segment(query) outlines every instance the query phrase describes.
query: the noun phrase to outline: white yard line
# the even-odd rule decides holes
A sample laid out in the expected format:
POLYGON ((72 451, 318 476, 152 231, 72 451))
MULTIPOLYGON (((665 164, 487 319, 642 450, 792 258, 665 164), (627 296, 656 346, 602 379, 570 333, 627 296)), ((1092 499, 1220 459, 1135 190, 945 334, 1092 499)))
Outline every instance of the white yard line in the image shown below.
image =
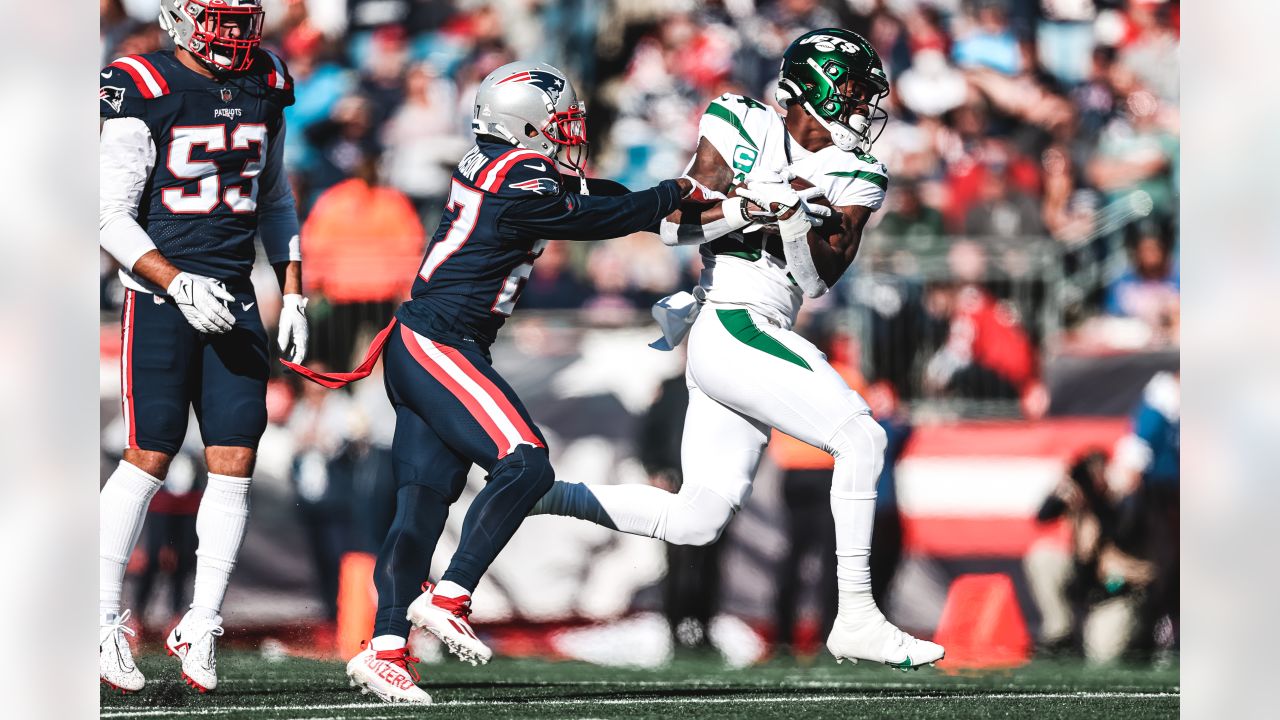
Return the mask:
POLYGON ((606 698, 448 701, 427 706, 383 705, 370 703, 270 706, 222 706, 202 708, 144 709, 137 710, 103 708, 100 718, 199 716, 212 716, 243 712, 265 714, 345 710, 418 710, 497 706, 506 705, 568 707, 598 705, 658 704, 663 705, 710 705, 752 703, 837 702, 934 701, 1072 699, 1092 699, 1181 697, 1179 692, 1013 692, 949 695, 942 694, 870 695, 833 694, 741 696, 725 697, 606 698))

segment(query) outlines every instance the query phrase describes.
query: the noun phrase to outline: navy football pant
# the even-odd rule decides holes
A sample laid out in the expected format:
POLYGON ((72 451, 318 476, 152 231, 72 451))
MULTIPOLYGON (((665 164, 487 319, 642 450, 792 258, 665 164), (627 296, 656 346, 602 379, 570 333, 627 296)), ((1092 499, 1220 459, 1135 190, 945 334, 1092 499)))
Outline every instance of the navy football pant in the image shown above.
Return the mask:
POLYGON ((488 471, 488 483, 473 501, 465 517, 458 548, 446 573, 440 578, 473 590, 533 506, 550 489, 554 478, 542 435, 516 395, 479 351, 452 347, 417 334, 398 322, 383 351, 384 375, 388 395, 396 411, 397 422, 392 451, 395 477, 398 485, 396 513, 374 570, 379 603, 374 635, 408 636, 406 613, 428 575, 433 554, 447 518, 449 506, 461 496, 472 463, 488 471))
POLYGON ((122 347, 121 362, 122 410, 127 430, 127 448, 177 454, 186 434, 190 407, 194 409, 204 445, 256 448, 267 424, 265 397, 269 370, 267 337, 252 291, 238 292, 229 307, 237 320, 231 331, 221 335, 203 334, 191 327, 180 310, 166 297, 127 290, 122 315, 122 347))

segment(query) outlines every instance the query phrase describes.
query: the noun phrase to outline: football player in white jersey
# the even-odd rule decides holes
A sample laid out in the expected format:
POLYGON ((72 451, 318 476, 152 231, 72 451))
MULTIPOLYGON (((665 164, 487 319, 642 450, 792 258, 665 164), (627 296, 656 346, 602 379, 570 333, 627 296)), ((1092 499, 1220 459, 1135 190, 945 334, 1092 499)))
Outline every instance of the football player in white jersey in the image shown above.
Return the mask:
POLYGON ((748 97, 726 94, 712 102, 701 120, 699 145, 687 173, 727 197, 709 208, 686 206, 661 224, 666 244, 700 244, 705 268, 694 294, 680 293, 657 306, 667 347, 689 336, 686 378, 690 394, 682 445, 683 486, 677 494, 646 485, 590 485, 558 482, 532 512, 582 518, 610 528, 680 544, 700 545, 714 542, 747 499, 772 427, 833 454, 835 463, 830 501, 835 522, 839 610, 826 646, 837 660, 868 660, 906 669, 936 662, 945 654, 941 646, 909 636, 887 621, 872 599, 869 560, 877 483, 887 439, 865 403, 830 366, 818 348, 791 330, 804 296, 818 297, 840 278, 856 256, 866 219, 881 206, 888 180, 887 168, 867 153, 886 117, 878 104, 889 88, 877 51, 857 33, 830 27, 797 38, 784 54, 777 97, 786 110, 784 115, 748 97))

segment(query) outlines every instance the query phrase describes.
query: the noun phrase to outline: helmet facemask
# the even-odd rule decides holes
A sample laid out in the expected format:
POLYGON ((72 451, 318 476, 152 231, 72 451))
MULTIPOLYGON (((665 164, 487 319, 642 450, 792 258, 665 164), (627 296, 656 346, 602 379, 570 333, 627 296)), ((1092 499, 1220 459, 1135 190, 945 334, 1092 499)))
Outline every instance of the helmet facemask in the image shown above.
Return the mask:
MULTIPOLYGON (((192 30, 184 43, 175 35, 179 45, 193 54, 213 70, 220 72, 237 72, 247 70, 252 64, 254 51, 261 42, 264 12, 260 4, 229 5, 219 0, 178 0, 170 7, 175 7, 180 25, 185 25, 189 22, 192 30)), ((165 20, 173 21, 162 14, 162 23, 174 33, 165 20)))
POLYGON ((587 158, 589 154, 589 143, 586 138, 586 116, 584 107, 579 103, 569 107, 566 111, 554 112, 540 132, 557 147, 554 153, 555 159, 564 166, 580 174, 584 173, 587 158))

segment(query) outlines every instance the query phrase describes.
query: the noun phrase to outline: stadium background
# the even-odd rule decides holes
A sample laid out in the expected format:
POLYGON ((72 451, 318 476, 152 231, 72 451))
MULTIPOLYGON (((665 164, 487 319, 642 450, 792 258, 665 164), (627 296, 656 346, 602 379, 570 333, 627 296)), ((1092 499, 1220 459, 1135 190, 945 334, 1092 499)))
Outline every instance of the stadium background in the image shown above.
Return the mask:
MULTIPOLYGON (((1070 521, 1037 522, 1036 515, 1076 459, 1093 447, 1111 454, 1108 477, 1124 478, 1132 419, 1154 374, 1178 367, 1178 3, 1125 0, 666 2, 443 2, 315 0, 267 3, 267 45, 287 59, 299 100, 290 111, 287 156, 302 215, 314 365, 349 367, 406 290, 438 214, 451 166, 470 145, 470 96, 487 71, 514 58, 546 59, 567 71, 587 100, 592 172, 638 188, 680 173, 696 141, 697 118, 709 99, 727 90, 770 99, 779 55, 791 38, 813 27, 840 25, 863 33, 879 48, 893 82, 888 129, 872 150, 893 173, 886 207, 874 215, 859 260, 834 293, 807 308, 802 324, 886 417, 911 430, 894 471, 902 551, 887 613, 906 629, 936 631, 953 580, 965 573, 1006 573, 1032 638, 1042 631, 1044 602, 1029 580, 1036 558, 1061 563, 1079 545, 1070 521)), ((249 537, 226 606, 231 635, 277 638, 288 652, 327 655, 349 640, 372 589, 361 584, 384 521, 391 417, 377 376, 343 392, 321 392, 282 375, 272 382, 249 537)), ((590 482, 649 482, 658 474, 640 458, 643 421, 663 381, 680 373, 681 358, 644 347, 657 333, 647 314, 650 302, 696 279, 697 254, 667 249, 651 235, 594 245, 551 243, 495 351, 495 360, 548 434, 559 479, 590 482)), ((659 663, 673 645, 660 616, 668 555, 660 544, 561 519, 528 520, 477 593, 475 620, 492 631, 500 654, 544 653, 606 662, 659 663)), ((779 451, 762 468, 755 492, 720 549, 723 579, 713 637, 734 662, 750 662, 770 650, 777 582, 788 548, 788 485, 810 460, 779 451)), ((185 600, 143 585, 186 567, 202 467, 194 425, 190 444, 158 500, 131 568, 128 604, 147 593, 144 629, 159 634, 185 600)), ((106 255, 102 256, 102 478, 119 458, 119 286, 106 255)), ((167 46, 150 1, 101 3, 103 59, 167 46)), ((811 651, 821 621, 817 590, 802 593, 798 646, 811 651)), ((279 296, 266 270, 258 280, 262 317, 272 324, 279 296)), ((817 586, 826 550, 801 563, 800 577, 817 586)), ((443 566, 463 513, 459 505, 434 563, 443 566)), ((1139 592, 1154 581, 1142 567, 1124 578, 1139 592)))

